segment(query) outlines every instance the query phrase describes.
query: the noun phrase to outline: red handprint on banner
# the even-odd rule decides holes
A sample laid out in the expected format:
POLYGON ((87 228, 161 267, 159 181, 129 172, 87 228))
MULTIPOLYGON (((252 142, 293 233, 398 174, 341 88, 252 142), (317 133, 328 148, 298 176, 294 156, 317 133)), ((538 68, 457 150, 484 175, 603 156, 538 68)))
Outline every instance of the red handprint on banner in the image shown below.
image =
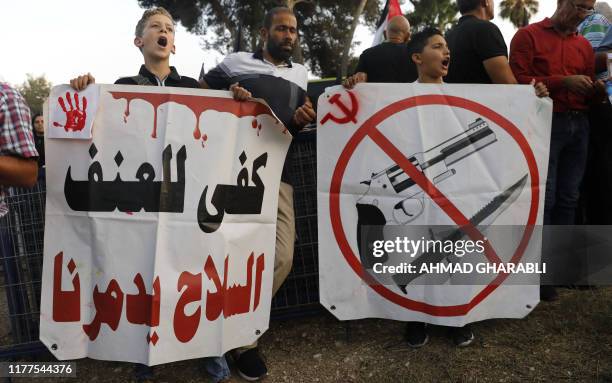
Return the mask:
POLYGON ((56 127, 63 127, 67 131, 81 131, 85 126, 87 116, 86 112, 87 106, 87 101, 86 97, 82 97, 82 109, 79 103, 79 97, 78 93, 74 92, 74 106, 69 92, 66 92, 65 97, 69 107, 69 109, 67 108, 63 97, 58 97, 58 102, 66 115, 66 121, 64 125, 57 122, 52 123, 56 127))

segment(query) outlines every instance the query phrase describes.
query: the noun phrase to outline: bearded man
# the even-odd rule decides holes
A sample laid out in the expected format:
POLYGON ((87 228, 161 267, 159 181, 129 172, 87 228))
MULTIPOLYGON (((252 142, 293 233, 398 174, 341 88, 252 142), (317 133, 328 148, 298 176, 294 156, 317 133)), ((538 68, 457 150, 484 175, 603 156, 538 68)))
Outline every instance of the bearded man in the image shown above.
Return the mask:
MULTIPOLYGON (((293 136, 306 125, 315 121, 316 114, 306 94, 307 86, 307 70, 303 65, 290 61, 297 42, 297 20, 290 8, 276 7, 267 12, 264 18, 263 26, 260 30, 260 36, 263 42, 262 47, 253 53, 239 52, 227 55, 220 64, 205 74, 201 74, 200 83, 203 88, 218 89, 228 89, 232 91, 235 99, 241 101, 252 97, 264 99, 293 136)), ((293 189, 289 182, 287 160, 286 158, 279 191, 275 260, 273 280, 273 295, 277 292, 291 270, 295 237, 295 220, 293 204, 293 189)), ((234 351, 234 358, 240 374, 244 379, 251 381, 260 379, 267 374, 267 368, 257 349, 257 344, 234 351)))

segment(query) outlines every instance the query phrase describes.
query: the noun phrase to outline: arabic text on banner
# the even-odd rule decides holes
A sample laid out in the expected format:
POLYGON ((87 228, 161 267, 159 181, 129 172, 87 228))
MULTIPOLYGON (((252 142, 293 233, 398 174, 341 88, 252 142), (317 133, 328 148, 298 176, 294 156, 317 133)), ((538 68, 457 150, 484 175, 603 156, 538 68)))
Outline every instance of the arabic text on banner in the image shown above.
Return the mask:
POLYGON ((291 138, 266 105, 253 101, 238 103, 226 92, 171 88, 95 85, 78 94, 64 86, 52 89, 47 116, 51 116, 46 143, 47 157, 47 194, 41 314, 41 340, 58 359, 91 358, 142 363, 150 365, 205 356, 218 356, 231 349, 251 343, 267 330, 270 310, 278 191, 282 168, 291 138), (80 132, 91 126, 91 139, 80 132))

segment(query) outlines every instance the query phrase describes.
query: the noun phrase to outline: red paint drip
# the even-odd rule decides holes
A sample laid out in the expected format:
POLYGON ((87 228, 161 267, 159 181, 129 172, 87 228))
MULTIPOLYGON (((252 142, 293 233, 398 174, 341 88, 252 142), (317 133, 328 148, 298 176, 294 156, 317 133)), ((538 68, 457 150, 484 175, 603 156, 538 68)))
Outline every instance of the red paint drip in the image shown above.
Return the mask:
POLYGON ((201 137, 195 137, 201 134, 199 127, 199 117, 204 111, 211 110, 230 113, 238 117, 255 116, 263 114, 272 115, 268 108, 262 104, 255 102, 244 102, 236 103, 232 99, 226 98, 188 95, 170 94, 163 94, 132 92, 121 92, 117 91, 110 92, 114 99, 126 99, 127 103, 126 112, 123 113, 126 120, 129 113, 129 103, 133 100, 138 99, 150 103, 154 109, 154 122, 153 131, 151 137, 156 139, 157 135, 157 111, 159 106, 167 102, 173 102, 185 106, 191 110, 196 118, 196 125, 193 135, 197 141, 201 137))
POLYGON ((199 140, 201 137, 201 132, 199 128, 199 120, 200 116, 198 116, 196 120, 196 123, 195 128, 193 134, 193 136, 195 140, 199 140))
POLYGON ((128 99, 127 102, 126 108, 124 112, 124 116, 123 117, 124 123, 127 123, 127 118, 130 114, 130 109, 129 111, 131 99, 128 99))
POLYGON ((252 122, 252 128, 257 130, 257 136, 261 135, 260 134, 261 128, 262 130, 262 125, 259 123, 258 123, 257 119, 254 119, 252 122))
POLYGON ((158 107, 154 107, 153 130, 152 134, 151 135, 152 138, 157 138, 157 117, 158 107))

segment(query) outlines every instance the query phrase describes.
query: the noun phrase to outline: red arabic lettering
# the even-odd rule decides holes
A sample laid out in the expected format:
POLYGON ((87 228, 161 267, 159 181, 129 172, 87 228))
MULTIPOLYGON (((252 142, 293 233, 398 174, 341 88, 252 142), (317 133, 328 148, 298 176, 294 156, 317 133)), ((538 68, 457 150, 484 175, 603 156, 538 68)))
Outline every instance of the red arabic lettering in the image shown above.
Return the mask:
POLYGON ((139 272, 133 280, 138 289, 138 295, 126 294, 126 315, 128 322, 135 324, 144 325, 154 327, 159 325, 160 311, 160 294, 161 296, 159 277, 154 280, 153 287, 153 294, 151 295, 147 294, 142 276, 139 272))
POLYGON ((262 275, 264 270, 265 264, 263 254, 262 254, 257 258, 256 271, 255 296, 254 301, 254 306, 253 311, 257 310, 260 300, 261 289, 262 281, 262 275))
POLYGON ((80 280, 78 272, 75 272, 76 266, 72 258, 68 263, 67 267, 71 275, 74 274, 72 281, 73 291, 63 291, 61 284, 62 278, 63 252, 59 252, 54 258, 53 290, 52 317, 55 322, 71 322, 80 321, 80 280))
POLYGON ((94 319, 89 325, 83 325, 83 329, 91 341, 93 341, 97 338, 102 323, 106 323, 114 332, 118 327, 121 317, 123 305, 123 293, 118 283, 115 279, 112 279, 104 293, 100 293, 97 284, 95 287, 93 295, 93 299, 96 312, 94 319))
MULTIPOLYGON (((247 260, 247 276, 245 285, 235 284, 228 288, 228 264, 229 258, 227 255, 224 262, 224 277, 222 283, 220 279, 215 265, 211 256, 208 257, 205 264, 205 273, 215 286, 216 292, 212 293, 207 290, 206 311, 207 320, 214 321, 223 313, 224 318, 239 314, 250 312, 250 303, 252 288, 252 272, 254 261, 254 253, 252 252, 247 260)), ((256 309, 259 303, 261 287, 261 279, 264 268, 264 257, 262 253, 257 259, 254 309, 256 309)))
MULTIPOLYGON (((207 320, 213 321, 222 316, 226 318, 256 310, 260 304, 263 273, 265 266, 264 253, 256 257, 252 251, 246 261, 246 282, 242 284, 234 283, 230 286, 228 275, 230 256, 225 256, 222 280, 211 255, 207 257, 204 267, 205 274, 214 285, 214 292, 207 290, 205 307, 207 320), (251 298, 253 294, 253 304, 251 310, 251 298)), ((178 276, 177 291, 181 294, 174 311, 173 324, 175 335, 180 342, 187 343, 194 337, 199 327, 202 311, 202 273, 195 274, 185 271, 178 276), (186 306, 194 303, 198 306, 192 315, 185 314, 186 306)), ((72 259, 64 267, 63 260, 63 251, 54 256, 53 295, 53 320, 57 322, 80 322, 80 280, 76 269, 76 265, 72 259), (73 290, 62 291, 62 268, 67 267, 72 277, 73 290)), ((107 324, 112 331, 116 331, 120 323, 123 310, 124 294, 117 280, 111 279, 105 292, 100 292, 99 285, 95 286, 92 298, 95 310, 95 314, 92 322, 81 326, 91 341, 95 341, 99 335, 103 323, 107 324)), ((137 294, 125 294, 125 305, 127 321, 132 324, 148 326, 152 328, 160 325, 161 293, 160 277, 155 277, 152 286, 152 294, 148 294, 141 273, 137 273, 133 280, 137 290, 137 294)), ((151 335, 147 334, 147 342, 156 344, 159 338, 154 330, 151 335)))
POLYGON ((201 315, 201 307, 198 307, 194 314, 190 315, 186 315, 184 309, 190 303, 201 300, 202 273, 193 274, 185 271, 180 274, 177 286, 179 292, 184 288, 186 289, 183 291, 175 309, 173 323, 175 335, 179 341, 185 343, 192 339, 198 329, 201 315))

